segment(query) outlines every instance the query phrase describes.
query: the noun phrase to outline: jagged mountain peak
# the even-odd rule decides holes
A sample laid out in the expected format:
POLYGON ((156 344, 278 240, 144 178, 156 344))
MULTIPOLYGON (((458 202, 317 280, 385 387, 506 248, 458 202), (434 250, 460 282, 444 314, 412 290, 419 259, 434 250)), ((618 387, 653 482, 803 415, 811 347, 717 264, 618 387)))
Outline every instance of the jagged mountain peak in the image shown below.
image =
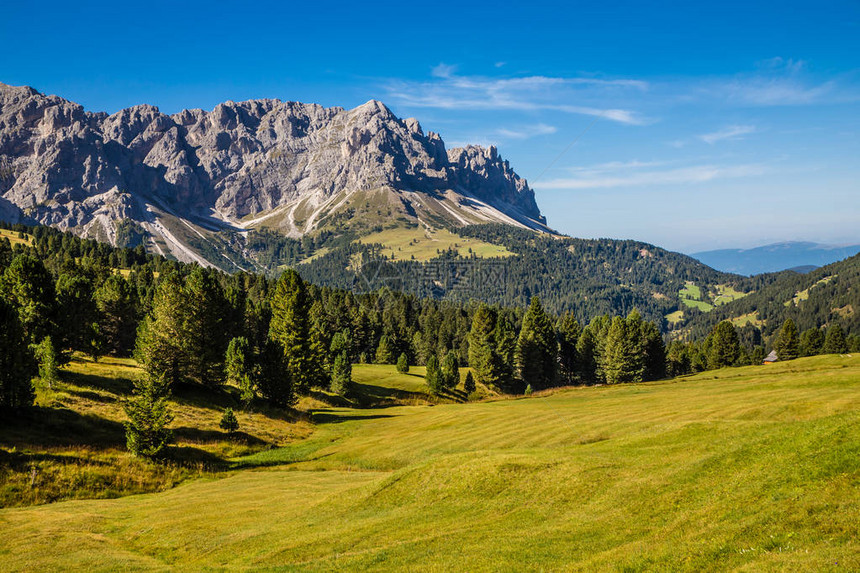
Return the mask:
POLYGON ((190 225, 199 236, 216 229, 239 231, 263 225, 295 237, 333 225, 370 227, 354 203, 368 204, 368 194, 383 193, 393 220, 430 227, 451 226, 490 221, 547 230, 530 189, 493 147, 468 146, 448 150, 439 134, 424 131, 416 118, 401 119, 377 99, 349 109, 273 99, 222 102, 210 110, 188 109, 169 115, 148 104, 135 105, 112 114, 87 112, 79 104, 29 88, 0 85, 0 190, 7 219, 11 210, 19 219, 43 223, 115 242, 118 225, 125 219, 142 228, 151 249, 197 261, 185 239, 163 223, 167 216, 190 225))

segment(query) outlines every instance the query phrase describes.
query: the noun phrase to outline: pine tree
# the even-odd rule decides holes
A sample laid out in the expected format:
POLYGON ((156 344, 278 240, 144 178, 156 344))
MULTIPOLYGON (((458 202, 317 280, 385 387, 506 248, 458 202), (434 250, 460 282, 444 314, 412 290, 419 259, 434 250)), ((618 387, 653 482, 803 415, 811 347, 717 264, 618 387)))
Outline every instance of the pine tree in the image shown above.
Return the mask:
POLYGON ((600 357, 601 369, 608 384, 635 382, 642 381, 644 373, 644 363, 638 329, 628 321, 620 317, 615 317, 612 321, 608 332, 603 352, 600 357))
POLYGON ((524 317, 516 347, 515 361, 519 378, 525 383, 537 389, 543 389, 554 385, 556 381, 556 367, 557 345, 556 337, 551 321, 544 311, 537 297, 533 297, 530 305, 524 317))
POLYGON ((162 278, 155 292, 151 312, 142 322, 139 327, 135 350, 135 357, 142 365, 145 371, 154 379, 164 379, 171 386, 181 383, 186 378, 188 370, 188 359, 184 343, 186 339, 185 331, 186 323, 184 319, 184 298, 179 275, 172 273, 162 278))
POLYGON ((60 351, 69 349, 85 352, 93 352, 98 312, 94 298, 93 285, 91 279, 78 274, 62 273, 56 284, 56 292, 58 312, 57 322, 59 327, 58 333, 60 337, 58 344, 60 351))
POLYGON ((628 319, 629 321, 633 316, 634 323, 638 320, 638 328, 640 340, 640 344, 643 354, 643 363, 644 367, 643 376, 643 380, 649 381, 663 379, 666 375, 666 347, 662 336, 654 323, 642 320, 635 310, 628 319))
POLYGON ((229 339, 225 338, 229 330, 222 323, 222 314, 228 306, 221 288, 209 272, 196 267, 186 280, 183 290, 182 325, 182 338, 177 341, 183 350, 187 377, 206 386, 218 386, 224 382, 224 358, 229 339))
POLYGON ((443 387, 449 389, 455 388, 460 384, 459 365, 455 354, 453 351, 449 351, 444 357, 440 366, 441 376, 441 382, 443 387))
POLYGON ((34 396, 31 380, 37 373, 36 362, 27 341, 16 310, 0 297, 0 410, 7 409, 17 409, 32 405, 34 396))
POLYGON ((220 428, 231 434, 235 433, 239 428, 238 420, 235 414, 231 408, 226 408, 223 413, 219 425, 220 428))
POLYGON ((282 347, 274 341, 265 340, 260 351, 255 369, 258 392, 274 406, 284 408, 292 407, 296 400, 296 396, 290 373, 282 347))
POLYGON ((336 356, 332 367, 331 384, 331 391, 342 396, 347 396, 351 393, 353 384, 351 376, 352 366, 346 351, 342 351, 339 355, 336 356))
POLYGON ((474 373, 476 380, 486 385, 500 389, 507 384, 503 359, 498 350, 497 335, 497 319, 495 311, 486 304, 481 304, 473 315, 470 332, 468 337, 469 345, 469 364, 474 373))
POLYGON ((236 385, 240 391, 240 399, 247 408, 255 397, 253 375, 254 369, 253 358, 248 340, 244 337, 235 337, 229 343, 225 357, 225 373, 227 382, 236 385))
POLYGON ((824 345, 824 353, 829 354, 843 354, 848 352, 848 348, 843 330, 839 324, 832 324, 827 330, 824 345))
POLYGON ((159 457, 172 439, 172 433, 167 427, 173 419, 168 407, 167 398, 169 391, 168 381, 162 376, 146 374, 134 383, 133 397, 126 402, 125 409, 128 419, 125 423, 127 448, 133 455, 150 458, 159 457))
POLYGON ((598 369, 597 358, 597 342, 593 327, 590 326, 584 329, 577 342, 577 368, 576 377, 582 383, 589 385, 597 384, 597 373, 598 369))
POLYGON ((740 354, 740 343, 736 329, 730 321, 722 321, 715 326, 710 335, 711 341, 708 359, 708 364, 710 368, 715 369, 732 366, 737 362, 740 354))
POLYGON ((111 275, 95 290, 94 297, 97 309, 97 333, 94 338, 98 349, 96 353, 105 353, 116 356, 126 356, 133 351, 135 340, 135 331, 138 321, 138 314, 136 296, 128 281, 120 275, 111 275))
POLYGON ((579 368, 577 352, 577 344, 582 333, 582 329, 576 320, 573 313, 571 312, 566 314, 559 320, 557 329, 559 354, 558 360, 559 364, 559 375, 564 384, 571 385, 576 383, 579 368))
POLYGON ((375 364, 392 364, 396 362, 395 349, 388 335, 382 335, 375 354, 375 364))
POLYGON ((397 361, 396 367, 398 372, 404 374, 408 373, 410 368, 409 366, 407 354, 403 353, 402 352, 397 361))
POLYGON ((39 377, 49 388, 53 388, 58 379, 58 372, 59 360, 57 352, 51 337, 47 335, 35 348, 35 354, 38 361, 38 365, 39 377))
POLYGON ((792 319, 787 319, 784 323, 774 343, 774 350, 776 350, 779 360, 783 361, 796 359, 799 355, 799 337, 797 327, 792 319))
POLYGON ((41 260, 29 255, 17 255, 5 270, 0 278, 0 295, 13 305, 17 310, 20 323, 29 342, 36 344, 46 337, 55 333, 56 304, 54 282, 41 260))
POLYGON ((800 355, 806 357, 821 354, 823 350, 825 339, 822 329, 813 327, 806 330, 801 334, 800 341, 800 355))
POLYGON ((471 369, 467 371, 466 376, 464 382, 464 390, 468 396, 476 391, 476 385, 471 369))
POLYGON ((431 393, 437 395, 441 393, 444 387, 442 375, 439 365, 438 359, 435 355, 431 355, 427 360, 425 377, 425 381, 431 393))
POLYGON ((311 329, 308 317, 311 304, 306 285, 297 272, 288 268, 277 281, 271 301, 272 315, 270 323, 269 338, 282 349, 284 367, 294 390, 301 393, 307 392, 325 370, 319 356, 314 351, 311 344, 311 329))

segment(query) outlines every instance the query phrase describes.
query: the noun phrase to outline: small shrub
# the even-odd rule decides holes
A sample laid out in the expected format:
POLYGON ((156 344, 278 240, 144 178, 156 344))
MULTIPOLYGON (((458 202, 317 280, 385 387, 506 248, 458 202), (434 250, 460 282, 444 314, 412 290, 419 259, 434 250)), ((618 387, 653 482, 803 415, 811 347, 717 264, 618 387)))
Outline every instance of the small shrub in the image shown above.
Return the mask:
POLYGON ((224 410, 219 426, 230 434, 232 434, 238 430, 239 424, 234 412, 230 407, 224 410))

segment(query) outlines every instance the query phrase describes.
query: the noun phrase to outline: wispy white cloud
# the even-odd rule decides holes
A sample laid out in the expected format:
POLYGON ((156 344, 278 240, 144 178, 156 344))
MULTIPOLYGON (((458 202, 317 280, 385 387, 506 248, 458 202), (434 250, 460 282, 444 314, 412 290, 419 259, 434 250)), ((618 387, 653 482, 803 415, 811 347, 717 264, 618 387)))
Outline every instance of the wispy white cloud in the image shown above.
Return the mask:
POLYGON ((601 105, 612 94, 625 94, 632 91, 638 93, 647 91, 649 83, 632 79, 608 79, 585 77, 567 78, 563 77, 529 76, 510 78, 490 78, 482 76, 462 76, 455 73, 455 67, 442 63, 432 69, 433 80, 427 81, 392 81, 385 86, 390 96, 401 103, 413 107, 465 110, 485 110, 550 111, 599 117, 625 124, 643 124, 648 121, 634 110, 601 105))
POLYGON ((662 185, 693 184, 704 183, 719 179, 740 178, 757 176, 767 173, 768 167, 763 164, 744 164, 740 165, 698 165, 657 170, 623 170, 617 173, 605 172, 584 173, 578 176, 561 178, 534 184, 537 189, 556 189, 569 190, 592 189, 662 185))
POLYGON ((524 139, 544 135, 549 135, 557 132, 557 128, 553 126, 541 123, 531 126, 525 126, 520 128, 512 129, 501 128, 496 130, 496 133, 501 136, 514 139, 524 139))
POLYGON ((751 125, 730 125, 714 132, 699 135, 698 138, 711 145, 717 142, 727 140, 738 140, 743 138, 743 136, 756 132, 756 127, 751 125))

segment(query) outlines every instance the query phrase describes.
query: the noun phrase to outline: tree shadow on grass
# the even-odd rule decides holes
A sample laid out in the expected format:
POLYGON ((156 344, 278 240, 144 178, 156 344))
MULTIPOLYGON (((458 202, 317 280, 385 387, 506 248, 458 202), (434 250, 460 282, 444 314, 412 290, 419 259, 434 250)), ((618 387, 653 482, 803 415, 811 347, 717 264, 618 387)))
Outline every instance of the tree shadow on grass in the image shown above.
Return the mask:
POLYGON ((244 432, 238 431, 231 434, 223 431, 213 430, 208 430, 185 426, 172 428, 174 436, 178 439, 199 443, 215 443, 223 441, 234 441, 243 443, 247 445, 258 445, 262 446, 267 444, 267 442, 259 438, 244 432))
POLYGON ((4 467, 14 471, 23 471, 34 464, 42 462, 49 462, 64 465, 79 465, 102 466, 104 467, 114 465, 108 461, 96 460, 75 455, 67 455, 44 452, 32 453, 15 451, 10 453, 0 448, 0 467, 4 467))
POLYGON ((104 390, 119 395, 131 395, 133 387, 133 380, 120 377, 111 377, 67 371, 62 371, 62 379, 77 386, 86 387, 104 390))
POLYGON ((423 393, 397 389, 360 383, 354 383, 354 393, 356 397, 356 401, 363 407, 376 406, 384 405, 388 402, 415 400, 427 400, 427 395, 423 393))
POLYGON ((123 424, 94 415, 86 415, 64 408, 33 407, 16 414, 14 417, 4 418, 0 422, 0 432, 3 444, 19 448, 39 448, 84 446, 99 449, 125 447, 125 429, 123 424))
POLYGON ((393 417, 392 415, 384 414, 362 415, 341 415, 324 411, 322 412, 316 412, 312 414, 312 419, 314 423, 323 424, 339 423, 357 420, 365 420, 387 418, 393 417))

